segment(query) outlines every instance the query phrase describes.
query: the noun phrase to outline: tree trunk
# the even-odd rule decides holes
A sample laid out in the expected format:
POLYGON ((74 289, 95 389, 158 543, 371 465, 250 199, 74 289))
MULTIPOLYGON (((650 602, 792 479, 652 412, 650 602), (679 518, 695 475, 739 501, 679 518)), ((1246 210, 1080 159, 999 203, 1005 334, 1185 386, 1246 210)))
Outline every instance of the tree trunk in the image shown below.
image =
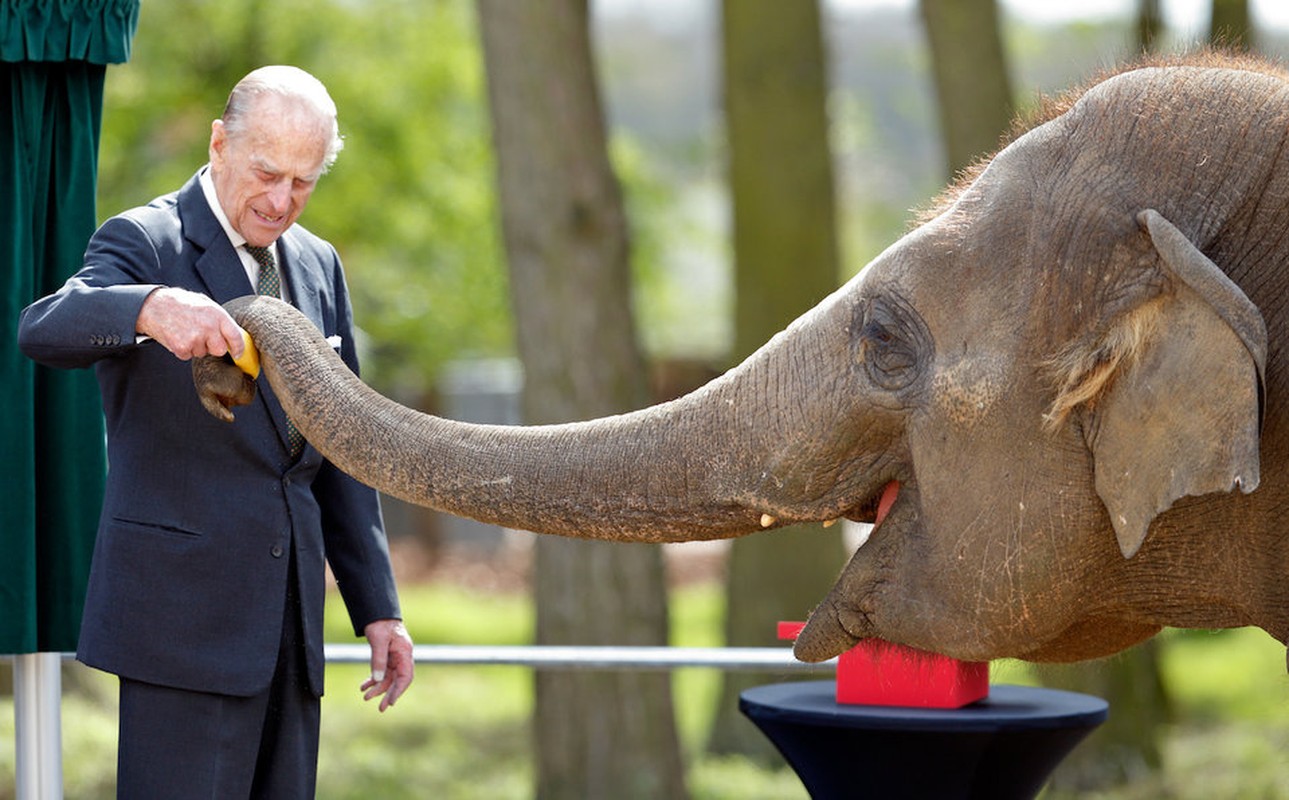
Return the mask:
POLYGON ((997 149, 1001 134, 1009 127, 1013 111, 1012 96, 1003 49, 995 0, 919 0, 931 57, 949 175, 956 175, 980 158, 991 154, 997 149))
POLYGON ((1108 660, 1067 665, 1043 667, 1041 674, 1044 684, 1052 687, 1088 693, 1109 700, 1111 713, 1107 722, 1091 734, 1054 772, 1050 785, 1060 790, 1083 793, 1102 790, 1139 780, 1162 767, 1162 755, 1159 731, 1170 720, 1170 703, 1158 662, 1160 641, 1153 639, 1108 660))
POLYGON ((1250 14, 1249 0, 1212 0, 1209 39, 1211 45, 1243 51, 1251 51, 1257 43, 1250 14))
MULTIPOLYGON (((783 3, 778 0, 725 0, 723 7, 724 74, 736 269, 736 361, 743 358, 837 287, 839 273, 832 170, 826 115, 827 79, 819 9, 816 1, 783 3)), ((816 524, 750 536, 733 542, 728 569, 726 635, 729 646, 774 645, 777 621, 803 619, 820 600, 844 563, 839 530, 825 532, 816 524)), ((768 680, 771 676, 727 672, 709 745, 714 752, 737 752, 770 758, 773 747, 737 710, 738 692, 768 680)))
POLYGON ((1145 53, 1154 52, 1158 47, 1160 37, 1164 29, 1164 22, 1160 5, 1160 0, 1138 0, 1136 22, 1136 44, 1138 52, 1145 53))
MULTIPOLYGON (((509 263, 519 349, 525 372, 524 410, 527 423, 548 423, 608 415, 648 404, 647 374, 636 341, 630 301, 629 246, 623 199, 608 159, 603 117, 592 65, 586 0, 548 0, 542 3, 480 0, 479 7, 497 156, 504 240, 509 263)), ((550 672, 536 674, 535 734, 537 798, 602 797, 682 797, 686 794, 667 674, 550 672)), ((666 594, 659 548, 539 536, 535 568, 539 644, 662 645, 667 639, 666 594)))

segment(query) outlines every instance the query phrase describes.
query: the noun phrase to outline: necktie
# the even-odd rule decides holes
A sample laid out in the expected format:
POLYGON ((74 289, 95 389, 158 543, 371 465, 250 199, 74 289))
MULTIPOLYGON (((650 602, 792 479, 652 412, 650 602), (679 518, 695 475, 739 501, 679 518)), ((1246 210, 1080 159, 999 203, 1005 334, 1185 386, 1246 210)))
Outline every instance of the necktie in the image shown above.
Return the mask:
POLYGON ((266 295, 281 298, 280 280, 273 255, 269 247, 254 246, 247 244, 245 248, 259 266, 259 270, 256 289, 258 295, 266 295))
MULTIPOLYGON (((257 294, 281 298, 281 287, 279 273, 272 253, 268 247, 255 246, 247 244, 244 249, 254 258, 259 267, 259 271, 256 290, 257 294)), ((305 440, 288 418, 288 444, 292 461, 297 460, 303 449, 305 440)))

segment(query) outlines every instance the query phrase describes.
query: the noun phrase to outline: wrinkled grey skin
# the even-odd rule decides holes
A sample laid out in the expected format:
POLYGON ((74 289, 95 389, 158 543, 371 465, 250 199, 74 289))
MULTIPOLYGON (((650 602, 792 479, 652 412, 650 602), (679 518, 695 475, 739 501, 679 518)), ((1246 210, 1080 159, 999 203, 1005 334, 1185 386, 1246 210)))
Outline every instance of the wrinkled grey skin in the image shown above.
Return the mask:
MULTIPOLYGON (((877 637, 966 659, 1074 660, 1111 654, 1170 626, 1215 628, 1258 625, 1283 642, 1289 634, 1286 438, 1289 224, 1289 85, 1280 77, 1230 65, 1132 70, 1094 86, 1063 113, 1015 140, 921 225, 738 367, 687 397, 631 414, 560 426, 517 428, 465 425, 413 412, 381 397, 347 374, 312 327, 281 304, 264 298, 236 300, 228 308, 260 345, 268 379, 305 436, 342 469, 393 495, 452 513, 539 532, 625 541, 679 541, 738 536, 781 525, 845 517, 870 521, 884 487, 899 482, 896 503, 815 610, 795 647, 802 660, 826 660, 864 637, 877 637)), ((219 363, 202 363, 197 379, 215 413, 246 385, 219 363)))

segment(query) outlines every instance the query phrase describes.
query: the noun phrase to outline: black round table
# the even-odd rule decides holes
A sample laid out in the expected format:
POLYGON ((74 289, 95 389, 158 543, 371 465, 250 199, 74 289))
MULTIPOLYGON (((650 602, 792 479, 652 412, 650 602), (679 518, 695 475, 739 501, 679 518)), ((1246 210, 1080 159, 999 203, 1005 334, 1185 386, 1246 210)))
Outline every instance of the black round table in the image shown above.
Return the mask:
POLYGON ((913 798, 1002 800, 1035 797, 1059 762, 1108 716, 1108 704, 1100 698, 1061 690, 1005 685, 991 685, 988 697, 962 708, 936 709, 837 704, 834 680, 771 684, 746 690, 740 696, 740 708, 776 746, 796 772, 814 800, 837 798, 913 798))

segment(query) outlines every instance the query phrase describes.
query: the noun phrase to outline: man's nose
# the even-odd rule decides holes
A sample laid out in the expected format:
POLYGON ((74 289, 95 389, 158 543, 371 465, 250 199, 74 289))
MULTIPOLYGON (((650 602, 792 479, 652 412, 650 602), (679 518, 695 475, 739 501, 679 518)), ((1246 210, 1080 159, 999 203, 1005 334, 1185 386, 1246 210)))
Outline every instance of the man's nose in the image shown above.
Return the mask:
POLYGON ((291 195, 291 181, 282 180, 274 183, 269 190, 268 197, 273 206, 273 210, 278 213, 284 213, 289 206, 291 195))

